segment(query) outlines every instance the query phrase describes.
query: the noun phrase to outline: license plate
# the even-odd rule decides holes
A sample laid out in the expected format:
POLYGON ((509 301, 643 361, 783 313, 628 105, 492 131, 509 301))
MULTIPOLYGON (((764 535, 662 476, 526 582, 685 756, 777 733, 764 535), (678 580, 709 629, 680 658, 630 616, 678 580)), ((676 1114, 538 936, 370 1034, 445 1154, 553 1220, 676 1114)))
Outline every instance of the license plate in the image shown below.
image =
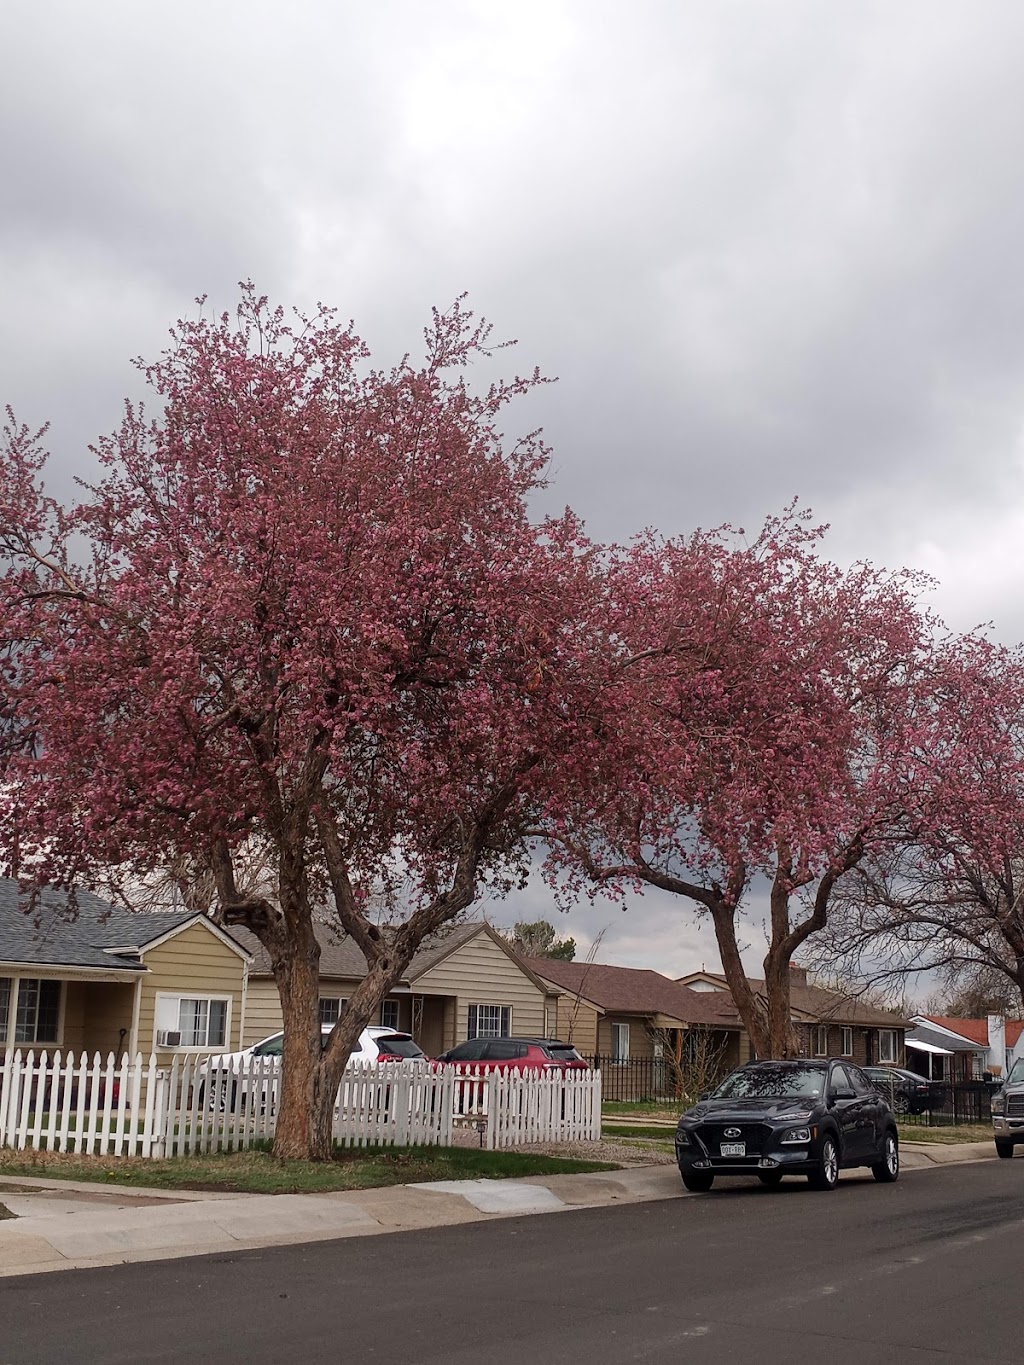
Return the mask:
POLYGON ((737 1143, 722 1143, 720 1147, 720 1154, 724 1157, 742 1157, 746 1155, 746 1149, 745 1142, 737 1143))

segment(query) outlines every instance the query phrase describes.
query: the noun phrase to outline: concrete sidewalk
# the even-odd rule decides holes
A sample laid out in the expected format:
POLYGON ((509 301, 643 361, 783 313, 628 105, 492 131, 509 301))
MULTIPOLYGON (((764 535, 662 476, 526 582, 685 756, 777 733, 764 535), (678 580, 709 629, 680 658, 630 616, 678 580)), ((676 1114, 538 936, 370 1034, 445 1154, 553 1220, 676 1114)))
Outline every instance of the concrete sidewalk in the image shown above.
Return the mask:
MULTIPOLYGON (((143 1189, 20 1177, 0 1177, 0 1201, 15 1217, 0 1223, 0 1276, 275 1246, 576 1209, 686 1198, 675 1165, 656 1165, 590 1174, 529 1177, 525 1179, 450 1181, 321 1194, 249 1195, 143 1189)), ((992 1158, 992 1144, 906 1144, 902 1151, 906 1170, 992 1158)), ((868 1171, 850 1171, 843 1180, 872 1179, 868 1171)))

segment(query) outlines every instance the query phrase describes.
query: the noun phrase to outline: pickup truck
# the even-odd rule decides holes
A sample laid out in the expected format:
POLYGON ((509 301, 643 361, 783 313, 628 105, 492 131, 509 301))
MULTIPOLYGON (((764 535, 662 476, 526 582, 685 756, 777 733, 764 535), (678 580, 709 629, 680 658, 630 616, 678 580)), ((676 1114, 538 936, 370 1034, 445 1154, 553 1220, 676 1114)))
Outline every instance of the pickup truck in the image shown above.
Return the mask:
POLYGON ((1024 1058, 1018 1058, 1011 1069, 1001 1090, 992 1098, 991 1106, 994 1140, 997 1153, 1000 1158, 1012 1158, 1015 1145, 1024 1145, 1024 1058))

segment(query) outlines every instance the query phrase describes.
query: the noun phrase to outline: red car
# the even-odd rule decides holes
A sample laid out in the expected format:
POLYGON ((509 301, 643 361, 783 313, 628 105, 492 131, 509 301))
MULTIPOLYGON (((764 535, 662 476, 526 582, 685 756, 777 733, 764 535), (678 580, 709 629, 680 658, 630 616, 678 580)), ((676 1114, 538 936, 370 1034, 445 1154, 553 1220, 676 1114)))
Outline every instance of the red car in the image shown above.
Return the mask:
POLYGON ((587 1064, 573 1045, 556 1040, 531 1037, 473 1038, 438 1057, 439 1063, 454 1064, 471 1071, 501 1069, 557 1071, 561 1072, 587 1070, 587 1064))

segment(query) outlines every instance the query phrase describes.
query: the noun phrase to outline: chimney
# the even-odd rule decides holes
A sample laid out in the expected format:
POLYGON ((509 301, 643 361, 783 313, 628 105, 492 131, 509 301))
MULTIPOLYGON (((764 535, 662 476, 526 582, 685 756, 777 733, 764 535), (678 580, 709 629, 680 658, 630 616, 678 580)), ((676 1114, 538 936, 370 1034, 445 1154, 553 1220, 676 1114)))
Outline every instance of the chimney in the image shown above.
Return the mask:
POLYGON ((1005 1074, 1006 1066, 1006 1040, 1005 1017, 1000 1014, 989 1014, 988 1019, 988 1045, 987 1068, 994 1076, 1001 1076, 1005 1074))
POLYGON ((791 985, 799 987, 806 987, 808 983, 808 968, 791 963, 790 968, 790 977, 791 985))

